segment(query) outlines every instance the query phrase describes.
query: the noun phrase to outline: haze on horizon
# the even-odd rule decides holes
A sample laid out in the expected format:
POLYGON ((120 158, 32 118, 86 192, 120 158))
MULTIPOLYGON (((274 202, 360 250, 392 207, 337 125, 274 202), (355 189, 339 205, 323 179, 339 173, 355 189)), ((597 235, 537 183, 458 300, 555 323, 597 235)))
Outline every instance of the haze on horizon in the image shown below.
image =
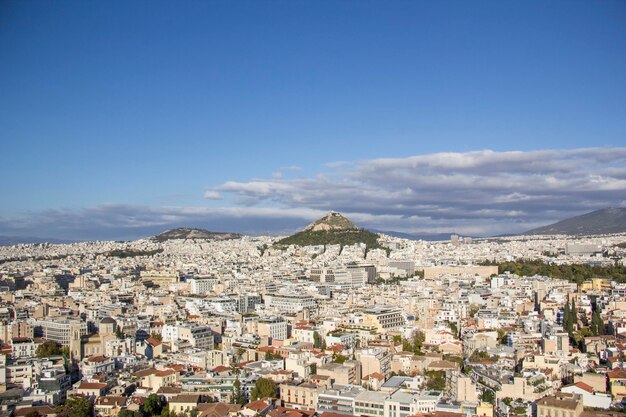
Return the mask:
POLYGON ((626 4, 622 1, 590 2, 359 2, 147 2, 4 2, 0 3, 0 195, 0 235, 51 237, 65 239, 128 239, 144 237, 172 227, 201 227, 217 231, 277 234, 291 233, 331 210, 339 211, 364 228, 405 232, 454 232, 476 235, 514 233, 601 208, 626 205, 626 24, 626 4))

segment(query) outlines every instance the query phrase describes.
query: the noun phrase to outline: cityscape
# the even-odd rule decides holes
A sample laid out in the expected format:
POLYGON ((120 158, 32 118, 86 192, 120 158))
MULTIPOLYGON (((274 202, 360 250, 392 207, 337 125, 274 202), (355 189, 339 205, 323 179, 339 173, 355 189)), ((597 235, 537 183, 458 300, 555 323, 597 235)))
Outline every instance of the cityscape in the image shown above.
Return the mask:
POLYGON ((109 0, 105 2, 0 0, 0 417, 616 417, 626 415, 626 29, 626 1, 497 1, 219 1, 109 0))

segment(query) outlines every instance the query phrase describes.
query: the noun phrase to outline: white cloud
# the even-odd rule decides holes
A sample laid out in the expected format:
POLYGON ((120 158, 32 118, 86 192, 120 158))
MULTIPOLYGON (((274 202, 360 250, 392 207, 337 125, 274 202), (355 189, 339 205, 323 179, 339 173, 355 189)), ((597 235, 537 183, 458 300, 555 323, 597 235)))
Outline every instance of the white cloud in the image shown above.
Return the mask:
POLYGON ((440 153, 412 156, 404 158, 386 158, 360 161, 355 163, 325 164, 329 171, 308 178, 288 179, 256 179, 246 182, 227 182, 214 188, 250 206, 267 203, 291 208, 306 207, 324 210, 398 216, 394 228, 432 231, 438 228, 436 221, 446 220, 448 230, 466 226, 470 221, 474 229, 484 221, 480 227, 485 233, 497 226, 499 233, 524 230, 524 225, 545 223, 601 207, 620 205, 626 194, 626 180, 625 176, 626 148, 584 148, 584 149, 499 152, 488 150, 459 153, 440 153), (429 220, 421 222, 409 221, 416 218, 429 220), (332 171, 339 166, 342 171, 332 171))
POLYGON ((170 227, 193 226, 225 231, 240 231, 250 233, 287 233, 302 227, 330 210, 341 211, 361 226, 374 229, 432 233, 455 232, 477 235, 487 235, 520 232, 578 214, 610 206, 624 206, 626 199, 626 148, 587 148, 587 149, 499 152, 489 150, 461 153, 440 153, 397 158, 376 159, 327 165, 322 172, 307 177, 289 178, 283 177, 264 179, 254 178, 247 181, 228 181, 209 188, 204 193, 205 199, 222 200, 222 207, 159 207, 124 205, 105 205, 77 210, 50 210, 9 218, 0 218, 0 234, 12 235, 51 236, 61 238, 116 238, 146 236, 170 227))
POLYGON ((218 200, 222 199, 222 197, 218 191, 208 190, 204 192, 204 198, 212 200, 218 200))

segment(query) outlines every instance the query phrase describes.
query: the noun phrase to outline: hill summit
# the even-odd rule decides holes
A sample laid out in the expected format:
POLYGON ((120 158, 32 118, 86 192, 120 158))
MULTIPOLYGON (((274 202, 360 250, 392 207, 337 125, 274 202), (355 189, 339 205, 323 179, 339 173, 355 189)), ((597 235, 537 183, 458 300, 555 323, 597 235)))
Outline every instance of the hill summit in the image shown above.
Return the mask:
POLYGON ((580 235, 591 235, 621 233, 626 232, 626 208, 605 208, 578 216, 563 220, 553 224, 530 230, 523 234, 532 235, 544 235, 557 234, 580 235))
POLYGON ((357 226, 340 213, 331 211, 326 215, 311 224, 304 229, 306 231, 318 231, 341 230, 358 230, 357 226))
POLYGON ((378 242, 378 235, 367 230, 358 227, 344 216, 336 212, 331 212, 309 225, 304 230, 286 238, 279 240, 276 244, 281 246, 292 245, 304 246, 327 245, 338 244, 342 246, 346 246, 353 245, 357 243, 365 243, 368 249, 381 248, 378 242))
POLYGON ((164 242, 170 240, 186 239, 205 240, 223 240, 236 239, 241 237, 241 235, 237 233, 223 232, 213 232, 202 229, 194 228, 176 228, 161 233, 151 238, 159 242, 164 242))

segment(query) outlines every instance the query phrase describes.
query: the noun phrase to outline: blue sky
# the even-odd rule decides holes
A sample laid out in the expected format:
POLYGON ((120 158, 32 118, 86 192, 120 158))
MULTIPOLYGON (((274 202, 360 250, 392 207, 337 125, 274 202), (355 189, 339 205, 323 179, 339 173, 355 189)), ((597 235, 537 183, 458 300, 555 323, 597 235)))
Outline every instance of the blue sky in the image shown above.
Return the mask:
POLYGON ((301 226, 328 209, 352 213, 364 226, 415 231, 459 230, 479 234, 515 231, 607 205, 622 205, 626 199, 623 150, 626 144, 626 7, 624 1, 428 2, 319 1, 175 2, 145 1, 69 2, 1 1, 0 6, 0 187, 0 234, 50 236, 81 239, 138 237, 166 227, 191 225, 256 233, 283 233, 301 226), (485 150, 495 151, 487 157, 509 161, 505 171, 486 166, 473 183, 458 189, 425 190, 423 183, 451 173, 434 169, 431 161, 446 151, 466 160, 485 150), (424 157, 412 175, 422 183, 373 182, 363 169, 373 161, 391 157, 401 165, 411 157, 424 157), (481 178, 501 177, 505 183, 515 176, 516 189, 495 189, 470 205, 448 199, 482 183, 481 178), (560 183, 574 190, 556 203, 549 187, 531 192, 523 186, 537 184, 537 174, 550 184, 570 176, 588 179, 586 186, 560 183), (546 168, 522 176, 527 158, 509 158, 511 150, 545 159, 546 168), (428 207, 394 194, 403 189, 429 195, 428 207), (516 193, 520 199, 495 216, 493 202, 516 193), (600 148, 593 163, 577 161, 581 153, 561 151, 600 148), (603 194, 590 192, 596 178, 603 178, 603 194), (442 215, 444 207, 454 207, 455 215, 442 215), (398 197, 380 202, 380 193, 398 197), (568 163, 568 170, 549 168, 568 163), (532 154, 544 150, 557 150, 547 154, 532 154))

